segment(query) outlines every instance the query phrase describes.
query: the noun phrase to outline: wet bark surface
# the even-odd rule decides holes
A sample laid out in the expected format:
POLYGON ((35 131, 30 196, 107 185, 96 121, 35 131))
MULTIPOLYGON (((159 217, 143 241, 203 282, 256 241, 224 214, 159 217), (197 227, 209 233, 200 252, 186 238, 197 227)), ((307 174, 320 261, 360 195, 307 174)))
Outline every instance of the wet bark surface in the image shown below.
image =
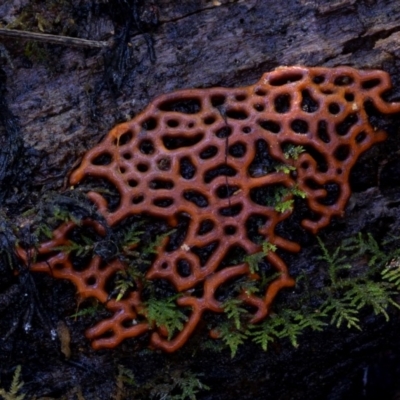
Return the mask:
MULTIPOLYGON (((391 0, 289 0, 284 3, 270 0, 220 1, 179 1, 159 0, 154 3, 122 0, 96 1, 0 1, 0 23, 11 28, 67 35, 94 40, 108 41, 109 45, 100 50, 31 42, 0 37, 0 250, 0 374, 2 386, 8 387, 16 366, 21 364, 26 398, 107 399, 114 398, 150 398, 151 390, 171 382, 170 378, 190 369, 211 389, 198 392, 197 399, 309 399, 392 398, 399 387, 400 349, 398 342, 400 314, 392 309, 389 322, 368 311, 363 315, 361 331, 330 327, 321 332, 306 332, 296 349, 287 341, 276 341, 266 353, 252 343, 244 344, 232 360, 228 350, 216 353, 201 347, 207 332, 205 325, 179 352, 170 355, 145 348, 149 337, 126 341, 114 350, 93 351, 84 335, 84 330, 99 320, 100 315, 72 318, 78 306, 73 284, 38 274, 31 274, 22 268, 17 276, 10 267, 20 264, 13 251, 16 240, 25 240, 30 220, 29 210, 34 209, 47 214, 54 212, 53 204, 63 203, 77 218, 95 213, 90 203, 81 198, 60 198, 67 188, 68 174, 84 153, 98 143, 113 126, 136 116, 155 96, 183 88, 232 87, 253 84, 265 72, 282 65, 328 66, 348 65, 358 68, 382 69, 390 73, 395 89, 387 96, 394 101, 400 99, 400 4, 391 0), (118 378, 118 365, 132 371, 139 386, 134 397, 118 378), (71 336, 70 356, 61 350, 67 330, 71 336)), ((388 234, 398 235, 400 222, 399 115, 379 120, 390 137, 362 156, 352 173, 353 195, 343 218, 336 220, 319 234, 328 247, 333 248, 344 238, 368 231, 380 240, 388 234)), ((303 235, 298 239, 304 249, 298 254, 285 256, 294 277, 306 270, 311 285, 321 286, 318 244, 314 236, 303 235)), ((278 300, 289 304, 296 299, 288 289, 278 300)))

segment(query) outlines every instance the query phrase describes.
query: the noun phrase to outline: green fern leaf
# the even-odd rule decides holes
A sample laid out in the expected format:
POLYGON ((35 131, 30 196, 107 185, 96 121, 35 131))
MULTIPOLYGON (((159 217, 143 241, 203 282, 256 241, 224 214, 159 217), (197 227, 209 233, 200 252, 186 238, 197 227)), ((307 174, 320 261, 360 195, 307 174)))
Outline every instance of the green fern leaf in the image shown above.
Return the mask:
POLYGON ((290 144, 286 146, 284 150, 284 155, 285 159, 290 159, 297 160, 301 153, 305 152, 305 150, 303 146, 299 146, 290 144))
POLYGON ((337 299, 332 297, 321 307, 321 311, 326 314, 333 312, 331 319, 331 324, 333 324, 338 328, 344 323, 346 323, 347 328, 353 327, 359 330, 361 330, 359 323, 360 322, 358 317, 359 313, 357 309, 348 302, 342 299, 337 299))
POLYGON ((291 189, 291 194, 292 192, 293 196, 303 198, 303 199, 307 197, 307 193, 303 191, 295 185, 291 189))
POLYGON ((368 281, 363 284, 354 285, 351 289, 347 291, 343 297, 344 301, 348 301, 350 305, 356 307, 358 310, 365 306, 371 306, 375 314, 383 314, 386 320, 389 321, 389 316, 386 310, 390 304, 398 304, 392 301, 390 296, 395 294, 395 292, 388 290, 385 284, 371 281, 368 281))
POLYGON ((188 319, 181 309, 176 305, 175 301, 178 296, 174 296, 169 298, 159 300, 152 298, 144 303, 147 318, 150 324, 154 324, 158 327, 165 327, 168 332, 168 340, 170 340, 176 330, 179 331, 183 329, 183 324, 188 319))
POLYGON ((287 211, 291 211, 293 208, 294 199, 290 199, 288 200, 279 202, 275 205, 274 209, 279 213, 284 213, 287 211))
POLYGON ((394 259, 390 261, 390 262, 383 270, 381 274, 383 279, 389 282, 394 285, 394 287, 398 290, 400 290, 400 259, 394 259))
POLYGON ((241 322, 241 318, 243 314, 247 314, 247 310, 241 307, 240 307, 243 303, 241 300, 237 299, 229 299, 222 304, 222 306, 228 318, 233 320, 235 326, 238 330, 240 329, 242 324, 241 322))
POLYGON ((145 232, 137 229, 143 224, 141 223, 137 223, 132 226, 127 230, 123 236, 122 241, 122 249, 129 248, 133 246, 134 246, 140 242, 140 236, 145 232))
POLYGON ((245 262, 248 264, 250 272, 253 273, 254 273, 259 270, 259 264, 263 259, 265 256, 264 252, 259 252, 257 253, 245 256, 244 258, 244 262, 245 262))
POLYGON ((252 341, 260 345, 263 350, 267 352, 269 343, 271 343, 276 340, 280 333, 270 322, 271 318, 269 318, 263 323, 259 325, 253 325, 251 328, 250 334, 252 337, 252 341))
POLYGON ((318 312, 302 314, 296 312, 293 317, 293 320, 297 322, 302 331, 303 330, 307 328, 311 328, 314 331, 322 331, 324 327, 328 325, 327 323, 322 321, 322 318, 326 317, 327 314, 322 312, 318 312))
POLYGON ((169 398, 172 400, 196 400, 196 394, 201 390, 209 390, 210 388, 206 385, 202 383, 196 375, 188 371, 184 371, 178 378, 173 378, 175 386, 178 387, 181 393, 174 395, 169 398))
POLYGON ((291 172, 296 170, 297 169, 293 166, 285 164, 280 164, 276 166, 275 167, 275 171, 278 172, 283 172, 285 174, 290 174, 291 172))
POLYGON ((20 378, 21 370, 21 366, 19 365, 16 369, 14 373, 9 392, 2 388, 0 388, 0 396, 1 396, 6 400, 22 400, 25 398, 25 394, 18 394, 18 393, 22 388, 24 384, 24 383, 20 378))
POLYGON ((241 331, 234 329, 230 323, 223 323, 218 329, 220 335, 220 339, 230 348, 231 352, 232 359, 236 354, 239 346, 244 343, 244 341, 249 337, 250 332, 246 330, 245 331, 241 331))
POLYGON ((162 244, 165 239, 176 231, 175 229, 172 230, 167 232, 156 237, 155 241, 151 243, 143 249, 143 253, 146 254, 156 254, 158 253, 158 249, 162 244))
POLYGON ((266 256, 271 252, 275 252, 277 250, 277 246, 267 241, 264 241, 262 245, 262 249, 265 256, 266 256))

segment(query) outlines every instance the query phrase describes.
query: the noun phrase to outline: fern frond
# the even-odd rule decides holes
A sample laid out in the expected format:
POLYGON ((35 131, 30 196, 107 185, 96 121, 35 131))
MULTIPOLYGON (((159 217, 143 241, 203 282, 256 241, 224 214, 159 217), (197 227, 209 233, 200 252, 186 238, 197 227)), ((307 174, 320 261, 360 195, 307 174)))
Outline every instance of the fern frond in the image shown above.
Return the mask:
POLYGON ((137 245, 140 241, 140 236, 145 232, 136 229, 143 224, 138 223, 131 226, 129 230, 127 230, 123 236, 122 241, 122 248, 130 248, 133 246, 137 245))
POLYGON ((333 312, 331 319, 331 324, 333 324, 338 328, 343 324, 341 323, 346 323, 347 328, 353 327, 359 330, 361 330, 359 323, 360 322, 358 317, 359 313, 356 307, 352 305, 347 301, 330 297, 325 304, 323 304, 321 308, 321 312, 328 314, 331 312, 333 312))
POLYGON ((259 252, 250 255, 246 255, 244 258, 244 262, 248 263, 249 269, 252 274, 259 270, 259 264, 265 256, 264 252, 259 252))
POLYGON ((120 301, 127 291, 135 287, 135 282, 125 279, 117 279, 115 285, 115 289, 117 292, 117 294, 116 301, 120 301))
POLYGON ((236 354, 239 346, 245 342, 248 337, 250 333, 248 330, 242 331, 236 330, 229 322, 221 324, 218 329, 220 335, 220 339, 230 348, 231 352, 232 359, 236 354))
POLYGON ((145 282, 144 274, 137 269, 135 265, 131 263, 128 267, 122 270, 117 272, 115 284, 115 291, 117 294, 116 301, 120 301, 127 291, 131 289, 135 289, 137 286, 137 282, 145 282))
POLYGON ((262 245, 262 249, 265 256, 266 256, 271 252, 275 252, 277 250, 277 246, 267 241, 264 241, 262 245))
POLYGON ((127 368, 120 364, 118 366, 118 380, 122 382, 131 386, 135 386, 137 385, 135 377, 133 371, 127 368))
POLYGON ((279 213, 284 213, 287 211, 291 211, 293 208, 294 199, 289 199, 289 200, 283 201, 278 202, 275 206, 274 209, 279 213))
POLYGON ((370 233, 367 233, 367 238, 364 242, 364 246, 366 246, 367 250, 371 255, 371 257, 368 262, 368 266, 372 267, 376 265, 377 264, 382 265, 382 263, 386 263, 388 261, 388 257, 390 257, 390 255, 386 252, 382 250, 377 242, 370 233))
POLYGON ((389 316, 386 310, 390 304, 395 304, 399 308, 400 306, 391 299, 391 296, 396 292, 388 290, 387 286, 383 283, 368 281, 366 283, 355 285, 345 293, 343 300, 348 302, 358 310, 366 306, 371 306, 375 314, 383 314, 387 322, 389 320, 389 316))
POLYGON ((34 230, 33 235, 34 237, 39 238, 43 235, 45 237, 48 239, 51 239, 53 235, 53 233, 49 226, 46 224, 42 223, 38 225, 38 227, 34 230))
POLYGON ((280 314, 271 316, 271 321, 278 333, 277 338, 288 338, 292 345, 296 348, 298 347, 298 337, 302 332, 304 328, 299 324, 291 320, 295 312, 294 310, 286 310, 280 314))
POLYGON ((178 387, 181 393, 173 395, 169 398, 172 400, 196 400, 196 394, 201 390, 209 390, 210 388, 199 380, 198 375, 193 374, 189 371, 185 371, 178 377, 173 377, 174 383, 176 387, 178 387))
POLYGON ((165 327, 168 332, 168 340, 170 340, 176 330, 179 331, 183 329, 183 324, 188 318, 177 305, 175 302, 177 295, 169 298, 159 300, 152 298, 144 303, 145 311, 148 321, 158 327, 165 327))
POLYGON ((82 309, 71 315, 68 317, 74 318, 76 319, 77 317, 86 316, 91 316, 96 315, 99 311, 99 306, 97 302, 95 305, 82 309))
POLYGON ((65 222, 72 221, 75 223, 79 224, 78 225, 82 222, 74 217, 70 212, 59 207, 54 207, 53 212, 53 218, 57 221, 65 222))
POLYGON ((320 238, 317 235, 317 238, 318 242, 323 254, 322 256, 318 256, 317 259, 324 261, 330 266, 335 266, 336 268, 339 267, 347 269, 348 268, 352 266, 348 263, 344 263, 345 267, 341 267, 342 263, 349 258, 344 255, 341 255, 342 249, 339 245, 332 254, 328 251, 326 247, 320 238))
POLYGON ((400 290, 400 259, 393 259, 383 270, 381 273, 383 280, 384 280, 392 284, 398 290, 400 290))
POLYGON ((278 314, 273 314, 265 321, 259 325, 254 325, 251 329, 250 335, 253 337, 253 341, 261 346, 265 352, 268 348, 268 344, 279 338, 288 338, 291 343, 294 347, 298 347, 298 337, 303 333, 305 329, 310 328, 316 331, 322 331, 327 324, 321 320, 327 315, 322 312, 311 314, 303 314, 302 312, 288 309, 278 314))
POLYGON ((300 313, 296 312, 293 316, 293 320, 298 323, 301 329, 303 330, 310 327, 313 331, 322 331, 324 327, 329 325, 321 319, 327 316, 327 314, 319 311, 312 313, 300 313))
POLYGON ((296 170, 297 169, 293 166, 285 164, 279 164, 275 166, 275 171, 278 172, 283 172, 285 174, 290 174, 291 172, 296 170))
POLYGON ((83 242, 84 240, 84 244, 81 244, 70 240, 68 244, 66 245, 54 247, 54 250, 61 251, 67 254, 69 254, 72 252, 76 252, 77 257, 78 256, 82 256, 86 255, 93 250, 94 243, 93 242, 90 238, 83 236, 82 237, 83 242))
POLYGON ((242 324, 241 319, 241 318, 243 314, 247 314, 247 310, 240 306, 244 303, 241 300, 237 299, 229 299, 223 303, 222 306, 226 315, 227 315, 228 319, 232 319, 236 328, 236 329, 240 329, 242 324))
POLYGON ((250 332, 250 336, 252 336, 252 341, 260 345, 263 350, 267 352, 269 343, 271 343, 276 340, 280 333, 273 324, 270 323, 270 318, 261 324, 252 326, 250 332))
POLYGON ((363 235, 360 231, 357 236, 349 239, 344 243, 343 250, 351 254, 351 259, 356 259, 368 255, 369 259, 368 264, 369 267, 376 267, 380 265, 385 264, 389 261, 391 255, 384 251, 370 233, 363 235))
POLYGON ((345 261, 348 261, 348 257, 340 253, 342 249, 339 245, 332 254, 330 253, 320 238, 317 236, 318 242, 323 255, 317 257, 317 259, 326 262, 328 265, 328 272, 329 278, 332 283, 332 285, 335 289, 340 284, 337 277, 338 273, 343 270, 347 270, 351 269, 351 264, 345 261))
POLYGON ((290 159, 297 160, 301 153, 305 152, 305 147, 296 145, 288 144, 284 150, 284 155, 285 159, 290 159))
POLYGON ((156 254, 158 253, 158 249, 162 244, 165 239, 176 231, 176 228, 172 230, 167 232, 163 234, 157 236, 156 239, 143 249, 143 253, 146 254, 156 254))
POLYGON ((13 377, 9 391, 4 390, 6 389, 0 388, 0 396, 1 396, 6 400, 22 400, 25 398, 25 394, 18 394, 18 393, 22 388, 24 384, 24 383, 21 379, 20 381, 21 370, 21 366, 19 365, 16 369, 14 373, 13 377))

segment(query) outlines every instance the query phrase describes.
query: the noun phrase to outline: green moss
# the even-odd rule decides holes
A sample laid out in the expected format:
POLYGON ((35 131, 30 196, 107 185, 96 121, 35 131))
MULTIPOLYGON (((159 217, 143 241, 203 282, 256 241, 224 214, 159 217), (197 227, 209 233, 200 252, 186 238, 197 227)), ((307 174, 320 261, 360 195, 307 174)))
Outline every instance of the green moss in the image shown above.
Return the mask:
POLYGON ((20 378, 21 370, 21 366, 17 366, 14 373, 10 388, 8 391, 2 388, 0 388, 0 397, 1 395, 4 400, 22 400, 25 398, 25 394, 19 394, 19 393, 23 387, 24 383, 20 378))
MULTIPOLYGON (((376 315, 382 315, 388 322, 391 310, 400 309, 400 305, 396 301, 400 287, 400 249, 390 252, 385 249, 387 241, 380 244, 369 234, 364 235, 360 234, 355 237, 344 240, 336 249, 330 252, 318 237, 321 253, 317 258, 321 264, 322 281, 326 282, 321 289, 312 288, 304 284, 306 280, 304 274, 297 279, 298 284, 303 286, 302 292, 292 302, 289 294, 284 307, 278 303, 275 311, 261 324, 253 325, 248 322, 251 316, 247 313, 240 301, 227 300, 225 304, 230 304, 225 310, 225 322, 222 321, 214 328, 220 332, 220 338, 230 349, 232 356, 236 354, 238 347, 247 340, 251 340, 260 345, 263 350, 267 350, 270 343, 277 340, 288 339, 294 347, 300 346, 300 336, 308 330, 320 331, 329 326, 340 328, 344 326, 350 329, 362 330, 362 323, 361 312, 371 311, 376 315), (297 305, 288 308, 288 303, 297 305)), ((398 242, 400 238, 390 239, 398 242)))

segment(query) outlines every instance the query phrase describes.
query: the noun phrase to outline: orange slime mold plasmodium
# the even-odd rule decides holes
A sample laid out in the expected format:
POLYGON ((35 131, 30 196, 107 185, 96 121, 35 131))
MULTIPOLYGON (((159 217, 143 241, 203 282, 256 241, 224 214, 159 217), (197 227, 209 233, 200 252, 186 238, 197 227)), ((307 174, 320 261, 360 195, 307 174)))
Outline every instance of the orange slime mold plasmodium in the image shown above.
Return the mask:
MULTIPOLYGON (((180 215, 189 216, 189 224, 183 244, 175 250, 168 250, 166 241, 159 247, 157 256, 147 273, 146 279, 167 279, 183 297, 177 298, 177 305, 191 308, 191 313, 182 331, 169 341, 163 329, 153 331, 151 342, 156 347, 171 352, 181 347, 191 335, 205 311, 223 312, 222 305, 214 296, 217 289, 231 279, 244 276, 253 279, 247 264, 220 267, 232 247, 239 246, 248 254, 260 253, 261 245, 249 232, 250 219, 258 217, 265 221, 256 234, 280 249, 296 253, 301 247, 297 244, 277 235, 275 226, 292 214, 290 210, 279 214, 259 193, 274 187, 297 188, 306 193, 306 202, 314 217, 302 220, 302 226, 313 233, 328 225, 333 216, 342 216, 350 195, 349 174, 359 156, 374 144, 385 139, 386 134, 370 125, 366 108, 372 107, 384 114, 400 112, 400 103, 386 103, 381 96, 391 87, 389 75, 382 71, 361 71, 348 67, 326 68, 282 67, 263 75, 256 85, 236 89, 218 88, 185 90, 161 96, 155 100, 137 117, 112 129, 101 143, 86 153, 80 165, 71 175, 70 183, 75 186, 88 177, 101 178, 115 187, 120 196, 119 207, 110 209, 105 198, 97 192, 89 192, 89 197, 111 227, 132 215, 145 214, 166 219, 171 226, 176 226, 180 215), (259 161, 261 146, 275 163, 289 164, 297 171, 289 175, 259 161), (304 146, 305 150, 296 160, 284 157, 287 145, 304 146), (191 295, 189 290, 200 284, 204 285, 202 298, 191 295), (198 250, 210 248, 206 261, 199 259, 198 250), (187 266, 184 274, 181 269, 182 262, 187 266), (334 186, 334 194, 328 192, 334 186)), ((61 252, 58 256, 51 256, 48 262, 51 266, 55 257, 62 259, 57 270, 43 263, 35 264, 30 268, 35 271, 52 271, 55 277, 70 279, 75 283, 81 295, 98 297, 114 315, 88 330, 87 335, 95 348, 114 347, 125 338, 138 336, 152 328, 147 322, 127 327, 125 321, 134 319, 141 310, 140 291, 133 292, 127 299, 107 301, 104 282, 124 265, 116 261, 103 269, 96 268, 97 258, 92 259, 89 269, 95 283, 74 269, 67 256, 61 252), (102 336, 108 331, 108 338, 102 336)), ((243 294, 239 298, 256 309, 251 322, 256 323, 267 316, 272 302, 280 289, 295 285, 284 262, 274 251, 265 257, 280 275, 266 289, 264 298, 243 294)), ((69 224, 55 231, 53 241, 43 244, 38 253, 43 254, 63 236, 69 224)), ((285 200, 292 197, 290 190, 285 200)))

